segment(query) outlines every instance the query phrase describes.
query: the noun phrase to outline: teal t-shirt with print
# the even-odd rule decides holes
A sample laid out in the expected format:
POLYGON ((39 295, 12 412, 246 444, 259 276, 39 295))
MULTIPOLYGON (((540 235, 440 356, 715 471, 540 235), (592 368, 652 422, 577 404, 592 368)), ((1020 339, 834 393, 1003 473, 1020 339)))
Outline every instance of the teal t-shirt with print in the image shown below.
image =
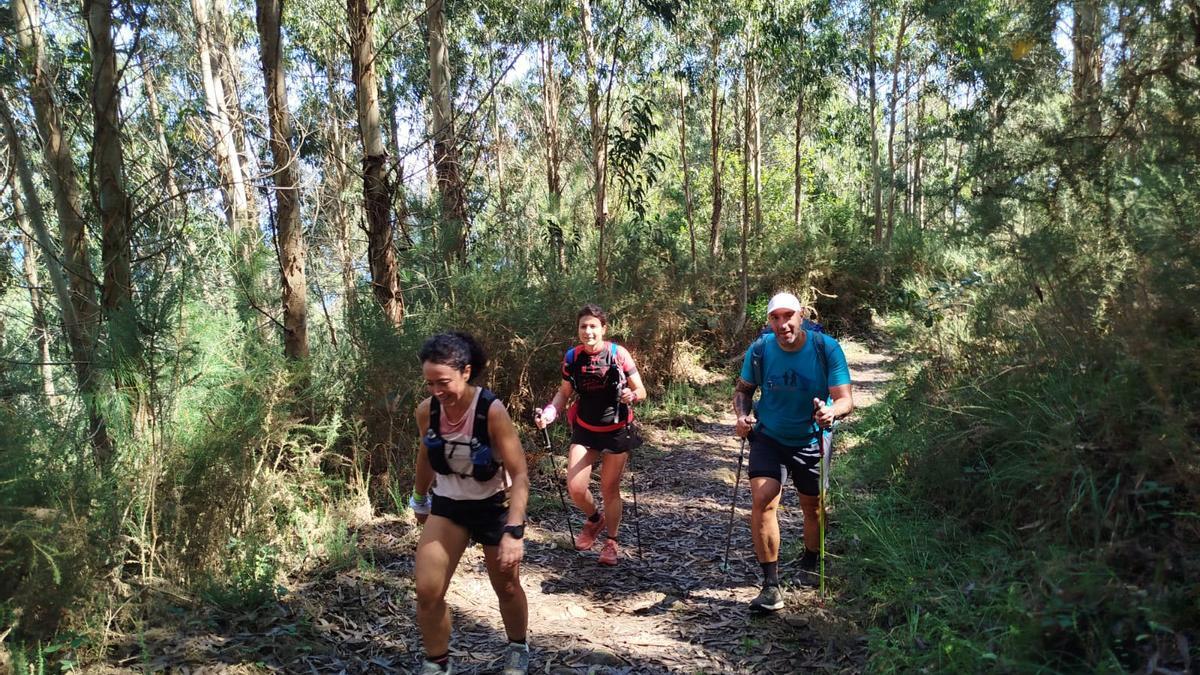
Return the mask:
POLYGON ((765 338, 762 371, 763 383, 756 380, 752 362, 753 344, 745 353, 740 375, 742 379, 759 387, 761 395, 755 406, 758 429, 779 442, 791 446, 802 446, 810 444, 820 431, 813 419, 813 398, 828 400, 828 388, 851 383, 850 374, 844 351, 836 340, 826 335, 816 336, 808 331, 803 347, 793 353, 782 349, 773 335, 765 338), (821 382, 822 368, 815 349, 819 340, 823 343, 828 369, 825 382, 821 382))

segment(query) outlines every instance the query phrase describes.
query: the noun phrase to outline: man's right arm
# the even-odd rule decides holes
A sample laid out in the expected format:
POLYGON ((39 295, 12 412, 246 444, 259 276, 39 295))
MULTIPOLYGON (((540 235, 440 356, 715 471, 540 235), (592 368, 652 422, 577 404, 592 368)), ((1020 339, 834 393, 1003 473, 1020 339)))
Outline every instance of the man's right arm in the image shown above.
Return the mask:
POLYGON ((757 386, 739 377, 736 381, 733 399, 733 408, 737 421, 735 425, 735 433, 740 437, 744 438, 748 435, 754 424, 752 400, 757 386))

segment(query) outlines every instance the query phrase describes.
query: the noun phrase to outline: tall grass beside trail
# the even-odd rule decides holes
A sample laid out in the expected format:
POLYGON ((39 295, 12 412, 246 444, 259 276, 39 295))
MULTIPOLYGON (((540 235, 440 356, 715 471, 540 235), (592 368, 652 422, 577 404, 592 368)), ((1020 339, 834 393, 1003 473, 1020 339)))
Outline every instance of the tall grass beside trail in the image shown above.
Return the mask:
POLYGON ((926 354, 911 361, 889 395, 858 422, 839 492, 839 556, 844 565, 842 597, 859 609, 870 627, 872 672, 1149 672, 1160 666, 1173 673, 1196 667, 1200 632, 1200 470, 1197 458, 1199 384, 1194 335, 1153 321, 1155 317, 1116 313, 1091 333, 1073 332, 1060 307, 1036 312, 985 338, 973 338, 967 314, 936 327, 907 324, 908 347, 926 354))

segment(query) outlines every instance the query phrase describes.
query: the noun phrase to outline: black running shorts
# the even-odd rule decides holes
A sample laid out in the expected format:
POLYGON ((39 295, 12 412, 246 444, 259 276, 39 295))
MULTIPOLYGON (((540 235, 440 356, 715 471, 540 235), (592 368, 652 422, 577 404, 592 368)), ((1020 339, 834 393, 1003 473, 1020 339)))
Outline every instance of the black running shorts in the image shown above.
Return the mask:
POLYGON ((492 497, 481 500, 458 500, 440 496, 436 494, 432 495, 431 515, 441 516, 466 529, 472 540, 485 546, 495 546, 499 544, 507 518, 508 505, 507 494, 501 491, 492 497))
POLYGON ((642 445, 642 440, 635 426, 630 424, 612 432, 600 432, 589 430, 576 423, 572 425, 571 444, 581 445, 591 450, 612 454, 623 454, 642 445))
POLYGON ((754 430, 749 437, 750 450, 749 469, 750 478, 763 477, 772 478, 784 484, 790 474, 799 493, 810 496, 819 496, 821 451, 819 437, 806 446, 789 446, 779 442, 760 431, 754 430))

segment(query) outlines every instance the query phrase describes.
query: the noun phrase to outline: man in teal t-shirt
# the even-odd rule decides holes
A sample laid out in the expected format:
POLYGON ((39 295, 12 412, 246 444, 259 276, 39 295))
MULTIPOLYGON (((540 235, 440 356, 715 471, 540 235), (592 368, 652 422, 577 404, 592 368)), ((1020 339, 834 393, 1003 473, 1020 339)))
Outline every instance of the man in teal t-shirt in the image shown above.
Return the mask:
POLYGON ((843 350, 834 338, 800 328, 803 316, 799 300, 791 293, 778 293, 768 303, 768 322, 774 336, 762 339, 761 364, 756 367, 755 346, 747 350, 733 398, 737 435, 750 441, 749 473, 752 495, 751 529, 756 555, 764 575, 763 591, 749 604, 753 611, 774 611, 783 607, 783 595, 779 588, 778 559, 780 544, 777 510, 783 485, 790 473, 797 488, 804 519, 805 553, 800 562, 805 582, 811 582, 816 569, 819 541, 820 486, 821 430, 831 427, 833 421, 849 414, 854 408, 850 376, 843 350), (762 393, 756 407, 752 404, 754 392, 761 387, 762 393))

